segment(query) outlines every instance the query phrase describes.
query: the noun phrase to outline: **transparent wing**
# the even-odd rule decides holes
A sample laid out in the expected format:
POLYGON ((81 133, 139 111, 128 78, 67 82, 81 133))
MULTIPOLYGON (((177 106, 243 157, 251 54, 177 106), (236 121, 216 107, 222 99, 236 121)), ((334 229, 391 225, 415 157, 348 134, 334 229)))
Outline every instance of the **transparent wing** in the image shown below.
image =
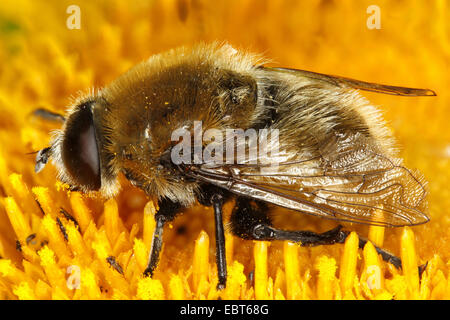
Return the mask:
POLYGON ((364 146, 333 153, 301 159, 297 157, 275 164, 238 164, 217 166, 212 164, 190 165, 183 169, 193 178, 219 186, 237 194, 268 202, 283 207, 326 218, 373 225, 392 226, 400 226, 421 224, 430 220, 425 213, 426 207, 424 182, 401 164, 399 160, 392 160, 383 155, 367 150, 364 146))
POLYGON ((394 95, 409 96, 436 96, 436 94, 433 90, 427 89, 413 88, 394 86, 374 83, 362 81, 344 77, 324 74, 305 70, 285 68, 270 68, 264 67, 265 70, 276 72, 291 74, 296 76, 309 78, 329 83, 339 87, 349 87, 362 90, 394 95))

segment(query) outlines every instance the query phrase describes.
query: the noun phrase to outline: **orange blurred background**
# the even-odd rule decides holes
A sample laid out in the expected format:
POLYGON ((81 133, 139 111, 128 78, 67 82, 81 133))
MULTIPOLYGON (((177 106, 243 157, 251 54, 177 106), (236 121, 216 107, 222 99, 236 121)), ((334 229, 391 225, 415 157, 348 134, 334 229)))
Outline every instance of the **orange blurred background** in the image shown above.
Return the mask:
MULTIPOLYGON (((362 93, 375 105, 380 106, 398 142, 401 153, 408 167, 419 169, 429 182, 429 214, 432 220, 428 224, 414 228, 418 253, 423 263, 438 252, 444 261, 450 260, 450 132, 448 125, 450 114, 450 1, 402 0, 397 1, 375 0, 322 0, 300 1, 238 0, 208 1, 202 0, 134 1, 49 1, 3 0, 0 5, 0 153, 3 158, 0 163, 8 171, 22 174, 27 184, 53 187, 55 179, 55 170, 48 168, 37 177, 34 173, 34 157, 24 155, 47 146, 53 124, 34 124, 27 115, 39 106, 62 112, 70 103, 70 97, 94 87, 103 86, 135 64, 151 55, 177 46, 194 44, 200 41, 224 41, 239 49, 261 52, 276 65, 344 76, 374 82, 404 86, 430 88, 437 92, 437 97, 408 98, 368 93, 362 93), (68 29, 66 8, 74 3, 80 7, 80 29, 68 29), (367 22, 374 13, 366 13, 371 4, 379 7, 380 29, 368 29, 367 22)), ((118 197, 122 209, 126 208, 130 215, 137 214, 145 203, 142 199, 130 204, 127 195, 139 192, 127 185, 118 197)), ((386 247, 398 253, 398 231, 389 229, 386 233, 386 247)), ((312 228, 323 230, 333 225, 310 217, 295 223, 305 223, 312 228)), ((199 219, 197 229, 213 230, 210 222, 199 219)), ((0 225, 0 232, 7 233, 8 226, 0 225)), ((247 259, 248 253, 244 249, 242 259, 247 259)), ((183 217, 179 225, 188 221, 183 217)), ((355 227, 364 232, 364 227, 355 227)))

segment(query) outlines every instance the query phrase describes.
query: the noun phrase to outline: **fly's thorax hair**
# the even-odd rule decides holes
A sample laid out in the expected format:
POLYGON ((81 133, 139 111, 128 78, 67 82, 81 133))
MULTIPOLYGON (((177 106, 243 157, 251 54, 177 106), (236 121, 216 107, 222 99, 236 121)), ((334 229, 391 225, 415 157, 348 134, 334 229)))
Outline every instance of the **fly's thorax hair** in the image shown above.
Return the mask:
POLYGON ((104 136, 101 131, 102 127, 95 115, 95 110, 104 107, 106 103, 99 92, 92 95, 82 95, 69 107, 66 113, 66 121, 61 129, 54 131, 51 143, 51 155, 52 161, 58 170, 58 177, 61 181, 70 185, 84 192, 98 191, 106 197, 110 197, 117 193, 119 189, 119 185, 117 181, 117 174, 111 169, 109 158, 103 147, 104 143, 104 136))
POLYGON ((382 117, 380 112, 355 90, 335 86, 316 80, 294 76, 276 74, 275 79, 275 100, 278 105, 274 114, 272 128, 279 129, 280 144, 298 147, 309 154, 316 155, 321 153, 320 146, 329 145, 329 141, 338 141, 340 137, 345 137, 352 135, 364 137, 364 141, 371 150, 381 153, 389 157, 395 157, 397 152, 392 134, 382 117))
POLYGON ((211 44, 213 45, 199 45, 193 48, 181 48, 157 55, 136 66, 103 89, 101 95, 107 103, 100 108, 96 108, 96 118, 101 128, 102 146, 108 156, 110 166, 112 173, 123 172, 130 181, 150 194, 171 199, 187 204, 194 202, 194 194, 198 186, 196 182, 188 181, 175 169, 165 165, 169 150, 177 141, 170 140, 174 131, 181 128, 187 129, 193 137, 194 121, 201 121, 204 132, 206 129, 251 128, 260 120, 260 115, 267 112, 260 97, 266 82, 260 79, 259 57, 237 51, 226 45, 211 44))
POLYGON ((151 115, 154 122, 166 127, 171 125, 170 120, 177 120, 181 118, 215 122, 219 120, 220 124, 242 128, 248 127, 257 117, 258 113, 257 106, 259 85, 257 77, 258 67, 264 62, 261 57, 244 51, 238 51, 226 44, 199 44, 191 48, 183 47, 152 56, 147 60, 137 65, 110 84, 104 91, 105 98, 114 105, 128 112, 146 112, 147 116, 151 115))

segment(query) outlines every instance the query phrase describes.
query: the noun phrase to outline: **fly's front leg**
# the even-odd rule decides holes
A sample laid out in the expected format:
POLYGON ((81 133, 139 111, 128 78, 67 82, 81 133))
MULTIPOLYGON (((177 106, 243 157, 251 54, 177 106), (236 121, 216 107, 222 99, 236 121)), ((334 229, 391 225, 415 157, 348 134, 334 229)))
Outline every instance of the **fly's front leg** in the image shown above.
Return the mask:
POLYGON ((144 276, 148 276, 152 277, 160 259, 160 255, 163 242, 163 229, 166 222, 172 221, 179 212, 182 207, 180 204, 167 199, 165 199, 159 202, 159 209, 155 216, 156 225, 155 230, 153 236, 149 259, 147 267, 144 272, 144 276))
POLYGON ((147 267, 144 272, 144 276, 148 276, 152 277, 160 258, 160 254, 162 246, 163 240, 162 238, 163 234, 163 228, 166 221, 163 215, 159 215, 158 218, 155 214, 156 225, 153 236, 152 242, 149 259, 147 267))

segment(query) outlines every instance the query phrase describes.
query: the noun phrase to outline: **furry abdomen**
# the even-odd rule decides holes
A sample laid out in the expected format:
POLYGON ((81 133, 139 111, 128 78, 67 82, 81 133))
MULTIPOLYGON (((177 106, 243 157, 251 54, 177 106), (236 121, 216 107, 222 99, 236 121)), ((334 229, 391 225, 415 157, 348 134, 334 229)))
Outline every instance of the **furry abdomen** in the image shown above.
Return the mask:
MULTIPOLYGON (((298 77, 282 76, 277 79, 279 80, 274 98, 276 102, 271 128, 279 130, 280 145, 317 155, 324 151, 320 149, 326 144, 329 149, 329 142, 333 140, 338 141, 345 136, 356 134, 363 137, 368 149, 381 153, 389 157, 395 156, 394 140, 382 117, 380 112, 355 90, 344 89, 306 78, 302 80, 298 77)), ((359 146, 355 145, 355 150, 359 146)))

